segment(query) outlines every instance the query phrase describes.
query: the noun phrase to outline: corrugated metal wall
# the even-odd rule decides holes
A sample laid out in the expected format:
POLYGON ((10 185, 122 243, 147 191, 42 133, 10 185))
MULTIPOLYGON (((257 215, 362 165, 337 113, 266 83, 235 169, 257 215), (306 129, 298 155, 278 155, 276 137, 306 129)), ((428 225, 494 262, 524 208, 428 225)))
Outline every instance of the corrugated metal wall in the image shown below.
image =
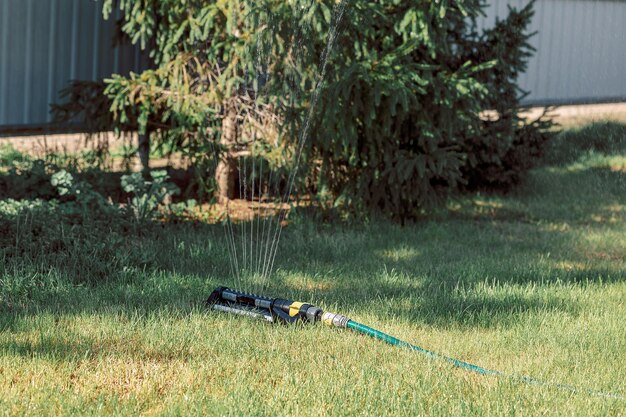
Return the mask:
MULTIPOLYGON (((0 126, 39 125, 50 121, 48 104, 57 100, 59 90, 67 86, 70 79, 94 80, 116 73, 124 73, 141 68, 141 59, 137 49, 132 47, 112 48, 114 20, 104 21, 101 14, 102 0, 0 0, 0 126)), ((521 87, 532 92, 526 102, 535 103, 567 103, 626 99, 626 1, 610 0, 538 0, 535 5, 536 14, 531 28, 539 32, 530 42, 538 49, 526 73, 520 78, 521 87)), ((520 8, 529 0, 488 0, 487 17, 478 20, 481 27, 493 26, 496 16, 505 17, 508 3, 520 8)))
POLYGON ((59 91, 68 85, 70 79, 95 80, 108 76, 113 73, 126 73, 141 66, 141 58, 136 48, 130 47, 113 48, 112 40, 115 23, 113 19, 106 21, 102 18, 102 0, 0 0, 0 126, 36 125, 50 122, 49 103, 57 101, 59 91))
MULTIPOLYGON (((530 43, 536 48, 536 54, 530 61, 527 72, 521 76, 520 87, 532 93, 526 98, 527 103, 553 104, 626 100, 626 1, 621 0, 538 0, 535 4, 535 13, 531 30, 540 32, 532 38, 530 43)), ((487 17, 479 20, 479 26, 490 27, 494 25, 496 16, 505 17, 508 13, 507 4, 520 8, 527 4, 529 0, 489 0, 490 7, 486 10, 487 17)))

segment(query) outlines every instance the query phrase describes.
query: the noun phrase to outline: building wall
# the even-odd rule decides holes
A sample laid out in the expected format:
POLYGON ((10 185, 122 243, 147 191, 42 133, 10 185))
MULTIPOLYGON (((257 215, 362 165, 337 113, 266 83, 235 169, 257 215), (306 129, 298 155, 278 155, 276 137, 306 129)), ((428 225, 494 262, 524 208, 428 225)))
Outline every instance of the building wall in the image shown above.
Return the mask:
MULTIPOLYGON (((620 0, 536 0, 531 31, 539 31, 529 42, 536 48, 535 56, 530 60, 527 72, 520 77, 520 86, 531 93, 526 99, 527 104, 552 104, 613 101, 626 101, 626 1, 620 0)), ((521 9, 529 0, 487 0, 490 5, 486 11, 487 16, 478 21, 480 27, 492 27, 497 16, 506 17, 508 4, 521 9)))
POLYGON ((71 79, 95 80, 117 73, 126 73, 141 66, 141 60, 137 49, 132 47, 113 48, 114 19, 104 20, 101 12, 103 0, 0 0, 0 126, 39 125, 51 121, 48 104, 57 101, 59 91, 67 86, 71 79))
MULTIPOLYGON (((58 93, 71 79, 94 80, 116 73, 127 73, 141 68, 142 62, 136 47, 112 48, 112 37, 115 19, 104 21, 101 14, 102 0, 0 0, 0 132, 8 126, 40 125, 50 121, 49 104, 58 100, 58 93)), ((531 92, 526 103, 567 103, 626 100, 626 1, 614 0, 536 0, 532 30, 539 32, 530 40, 537 50, 520 82, 522 88, 531 92)), ((507 3, 520 8, 529 0, 488 0, 487 16, 478 20, 480 27, 492 27, 497 16, 504 17, 507 12, 507 3)))

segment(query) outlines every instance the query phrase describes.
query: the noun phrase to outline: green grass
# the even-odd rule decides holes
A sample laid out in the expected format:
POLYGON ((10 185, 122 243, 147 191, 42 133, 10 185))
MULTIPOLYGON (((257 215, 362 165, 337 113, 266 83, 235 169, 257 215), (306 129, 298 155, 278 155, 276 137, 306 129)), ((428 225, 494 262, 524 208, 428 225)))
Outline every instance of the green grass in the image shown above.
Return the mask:
MULTIPOLYGON (((117 253, 101 250, 94 234, 92 245, 75 247, 69 256, 6 247, 0 267, 0 415, 102 415, 433 415, 624 415, 626 402, 517 383, 505 378, 479 376, 351 332, 316 326, 277 326, 205 311, 200 304, 216 285, 238 285, 230 275, 222 226, 198 224, 170 224, 137 234, 130 242, 113 240, 117 253), (114 278, 96 284, 75 277, 89 275, 92 267, 98 274, 115 271, 114 278)), ((601 125, 562 134, 553 142, 545 160, 516 191, 504 196, 475 195, 458 198, 420 223, 402 227, 379 221, 359 226, 324 225, 300 220, 285 229, 274 275, 265 294, 312 302, 421 346, 490 368, 590 389, 626 394, 626 135, 623 125, 601 125), (587 147, 583 135, 598 143, 587 147)), ((18 216, 16 238, 40 239, 27 215, 18 216)), ((71 234, 77 224, 62 230, 71 234)))

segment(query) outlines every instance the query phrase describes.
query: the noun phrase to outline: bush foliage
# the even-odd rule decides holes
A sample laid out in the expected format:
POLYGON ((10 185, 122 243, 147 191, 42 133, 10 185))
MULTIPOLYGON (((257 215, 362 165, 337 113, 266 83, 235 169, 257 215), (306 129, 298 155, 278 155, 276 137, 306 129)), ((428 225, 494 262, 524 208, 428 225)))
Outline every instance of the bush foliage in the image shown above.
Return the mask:
POLYGON ((383 1, 379 2, 356 2, 345 22, 344 39, 339 43, 330 82, 318 115, 315 138, 310 142, 309 153, 321 163, 311 175, 318 175, 318 189, 333 200, 363 205, 401 219, 416 216, 422 207, 459 188, 508 188, 516 184, 541 153, 550 123, 542 119, 528 122, 518 117, 519 99, 523 94, 515 84, 532 52, 527 29, 533 14, 531 4, 521 10, 511 9, 508 17, 482 33, 476 33, 472 19, 480 13, 479 3, 457 2, 452 3, 383 1), (492 110, 492 121, 480 113, 485 110, 492 110))
POLYGON ((311 115, 311 135, 304 145, 297 187, 309 193, 324 207, 342 207, 364 212, 381 212, 400 220, 418 216, 425 206, 459 189, 491 188, 506 189, 516 184, 541 153, 551 123, 544 118, 530 122, 519 117, 519 100, 524 94, 515 83, 532 53, 527 29, 533 14, 532 2, 520 10, 510 9, 509 16, 492 28, 478 33, 475 22, 485 4, 477 0, 449 1, 346 0, 313 2, 301 0, 155 1, 105 0, 105 17, 117 6, 123 11, 121 27, 126 37, 148 51, 154 66, 142 73, 107 80, 106 91, 116 125, 136 124, 140 132, 157 131, 153 139, 183 153, 201 165, 202 158, 215 161, 220 155, 252 154, 258 159, 278 148, 283 155, 281 164, 269 164, 284 184, 284 170, 299 153, 298 136, 306 130, 305 119, 311 115), (229 144, 220 141, 224 118, 233 105, 237 110, 237 139, 229 144), (339 23, 334 49, 326 51, 330 30, 339 23), (318 87, 321 93, 316 108, 312 91, 318 87))

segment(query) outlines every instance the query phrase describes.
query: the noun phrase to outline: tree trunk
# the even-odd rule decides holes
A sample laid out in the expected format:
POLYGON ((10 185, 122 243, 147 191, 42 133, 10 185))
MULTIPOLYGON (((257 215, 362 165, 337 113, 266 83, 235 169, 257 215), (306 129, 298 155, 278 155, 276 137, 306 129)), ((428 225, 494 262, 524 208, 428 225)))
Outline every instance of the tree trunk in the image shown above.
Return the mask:
POLYGON ((238 129, 237 118, 238 114, 237 101, 236 96, 227 100, 224 104, 224 111, 221 129, 221 136, 220 143, 224 150, 220 157, 215 173, 218 190, 218 202, 225 203, 229 200, 235 198, 235 180, 237 165, 237 159, 235 153, 235 147, 238 135, 238 129))
POLYGON ((150 171, 149 168, 150 141, 150 134, 149 130, 146 130, 145 134, 138 134, 138 154, 143 175, 146 177, 148 176, 150 171))

